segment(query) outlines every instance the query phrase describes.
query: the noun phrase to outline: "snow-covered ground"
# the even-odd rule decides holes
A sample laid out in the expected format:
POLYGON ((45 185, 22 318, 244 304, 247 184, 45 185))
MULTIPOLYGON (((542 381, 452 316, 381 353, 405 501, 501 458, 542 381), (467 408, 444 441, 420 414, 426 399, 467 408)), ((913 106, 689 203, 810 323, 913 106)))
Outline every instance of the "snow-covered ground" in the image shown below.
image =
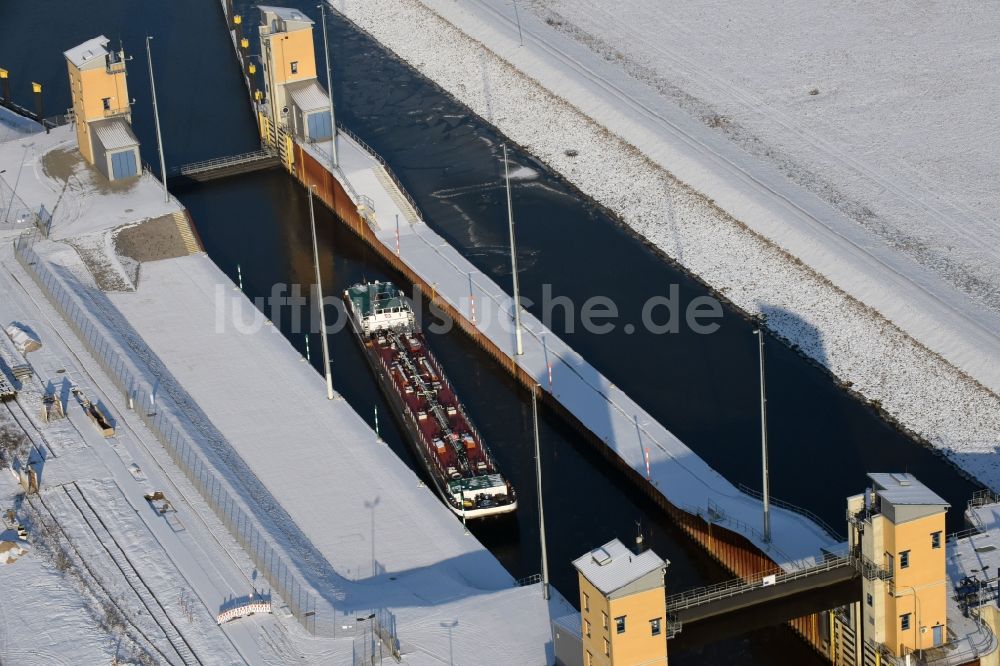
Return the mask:
MULTIPOLYGON (((176 199, 165 200, 161 183, 146 171, 140 178, 123 183, 109 183, 99 172, 87 165, 77 150, 74 130, 69 124, 52 129, 50 133, 18 134, 3 142, 0 134, 0 163, 5 171, 0 177, 12 188, 16 187, 16 197, 36 212, 42 207, 52 216, 51 238, 74 237, 172 213, 181 209, 176 199)), ((0 195, 7 195, 4 185, 0 182, 0 195)))
MULTIPOLYGON (((4 592, 0 604, 0 662, 28 666, 111 663, 116 653, 115 641, 109 633, 100 628, 89 612, 85 600, 77 590, 67 584, 66 577, 50 562, 33 551, 11 564, 0 564, 0 589, 4 592)), ((0 498, 5 506, 11 506, 17 488, 5 469, 0 476, 0 498)))
POLYGON ((1000 102, 996 73, 1000 51, 995 28, 1000 20, 1000 7, 990 2, 962 6, 905 2, 875 4, 768 1, 751 3, 633 0, 611 4, 597 0, 529 0, 523 4, 553 28, 619 64, 629 76, 643 82, 756 157, 775 164, 786 176, 827 200, 870 233, 880 237, 996 309, 1000 308, 1000 232, 996 212, 1000 204, 1000 122, 995 111, 1000 102))
MULTIPOLYGON (((993 454, 1000 439, 1000 315, 984 303, 983 293, 963 293, 924 255, 909 255, 857 223, 841 209, 842 199, 827 201, 781 172, 788 160, 762 161, 634 73, 628 54, 608 59, 587 30, 545 23, 554 4, 535 3, 538 17, 521 5, 522 48, 510 3, 481 0, 459 3, 444 0, 338 0, 330 4, 496 126, 620 216, 623 221, 749 313, 772 312, 767 325, 938 448, 983 482, 1000 489, 1000 463, 993 454)), ((984 222, 977 244, 960 253, 968 270, 993 271, 994 228, 984 222)), ((639 31, 648 42, 660 13, 675 12, 675 6, 632 1, 628 6, 656 12, 639 31)), ((883 173, 879 187, 896 194, 908 188, 883 173)), ((820 81, 803 91, 811 100, 835 89, 820 81), (819 95, 807 95, 814 85, 821 89, 819 95)), ((557 6, 583 15, 594 3, 566 1, 557 6)), ((707 39, 698 47, 718 57, 720 40, 707 39)), ((886 207, 883 229, 892 229, 889 219, 903 208, 886 207)), ((929 234, 929 222, 913 233, 929 234)), ((795 15, 805 21, 805 4, 795 15)))
MULTIPOLYGON (((176 200, 164 201, 156 180, 146 177, 125 186, 109 186, 77 159, 58 131, 0 144, 0 167, 15 172, 24 156, 20 195, 31 208, 44 204, 55 212, 52 239, 37 239, 30 262, 16 261, 9 240, 0 243, 0 322, 21 321, 44 343, 30 358, 37 377, 23 386, 15 406, 34 443, 45 453, 40 494, 26 501, 21 516, 39 547, 7 567, 63 580, 67 609, 79 609, 81 623, 66 623, 66 645, 76 640, 97 656, 122 635, 129 657, 144 652, 178 663, 189 648, 204 663, 353 663, 368 647, 367 626, 355 618, 363 611, 388 611, 408 663, 544 663, 551 660, 550 614, 562 615, 570 608, 557 592, 547 604, 538 584, 521 587, 418 478, 344 401, 327 402, 322 380, 274 327, 244 328, 261 315, 203 252, 142 262, 140 281, 131 280, 113 241, 115 231, 129 228, 133 249, 143 242, 142 230, 182 210, 176 200), (127 372, 137 386, 156 386, 155 427, 181 433, 191 443, 190 457, 211 480, 210 496, 225 499, 227 517, 240 504, 240 528, 223 522, 147 423, 145 399, 131 404, 117 384, 127 372), (268 547, 268 562, 287 561, 284 578, 318 597, 316 621, 321 636, 308 635, 250 558, 231 533, 253 522, 255 542, 268 547), (215 614, 254 588, 274 595, 275 613, 216 626, 215 614), (101 405, 117 428, 106 440, 86 417, 70 387, 101 405), (43 425, 35 416, 45 391, 57 393, 67 406, 67 418, 43 425), (177 511, 157 514, 142 495, 161 490, 177 511), (108 271, 121 279, 102 292, 108 271), (69 563, 59 557, 67 544, 69 563)), ((26 594, 33 624, 40 626, 48 609, 43 599, 26 594)), ((21 361, 10 344, 0 341, 0 353, 8 366, 21 361)), ((19 654, 9 640, 0 648, 0 661, 19 654)), ((22 628, 17 622, 3 622, 0 637, 22 628)), ((160 226, 147 240, 162 250, 160 226)), ((56 603, 54 621, 65 614, 56 603)))
MULTIPOLYGON (((70 663, 95 663, 111 660, 88 654, 98 648, 129 660, 147 652, 162 659, 161 651, 176 660, 167 637, 144 608, 118 564, 125 562, 115 549, 120 543, 136 574, 150 586, 141 599, 151 604, 157 599, 199 658, 214 654, 227 663, 241 660, 231 641, 257 662, 255 634, 245 625, 230 625, 225 633, 216 626, 215 615, 227 598, 249 592, 252 565, 232 560, 238 548, 220 541, 217 535, 226 533, 207 509, 187 502, 198 495, 178 487, 165 473, 162 460, 153 458, 155 438, 140 423, 130 423, 99 385, 107 381, 12 257, 6 244, 0 254, 0 317, 28 325, 44 343, 41 349, 28 355, 36 377, 21 384, 17 402, 3 409, 9 421, 13 416, 47 457, 41 470, 41 494, 27 499, 17 514, 28 526, 33 550, 8 568, 20 581, 17 606, 17 617, 7 615, 1 632, 8 636, 0 660, 15 663, 70 663), (116 437, 105 439, 84 414, 69 390, 76 385, 92 400, 100 402, 117 425, 116 437), (46 424, 38 417, 43 393, 56 394, 65 405, 67 417, 46 424), (153 489, 165 491, 177 511, 164 518, 156 514, 142 497, 153 489), (92 513, 85 518, 82 496, 91 501, 111 532, 105 532, 92 513), (39 648, 36 659, 18 657, 26 639, 39 648), (43 638, 32 641, 26 627, 45 625, 34 633, 43 638), (69 620, 61 610, 63 606, 74 609, 69 620), (71 490, 80 508, 68 497, 71 490)), ((25 362, 3 348, 5 363, 25 362)), ((3 501, 6 508, 15 506, 15 501, 3 501)), ((162 614, 158 623, 167 624, 162 614)))
POLYGON ((4 142, 17 135, 26 135, 41 131, 41 127, 37 122, 19 115, 4 107, 0 107, 0 142, 4 142))

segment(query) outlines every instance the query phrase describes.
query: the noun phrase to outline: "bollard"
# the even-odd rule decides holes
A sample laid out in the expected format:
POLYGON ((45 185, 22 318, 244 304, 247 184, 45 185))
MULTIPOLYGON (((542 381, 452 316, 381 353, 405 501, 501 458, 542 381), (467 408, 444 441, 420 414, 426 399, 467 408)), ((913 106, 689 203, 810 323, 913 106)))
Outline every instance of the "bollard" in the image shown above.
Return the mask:
POLYGON ((45 127, 46 133, 49 133, 49 129, 44 120, 44 109, 42 95, 42 85, 36 82, 32 82, 32 90, 35 95, 37 120, 45 127))

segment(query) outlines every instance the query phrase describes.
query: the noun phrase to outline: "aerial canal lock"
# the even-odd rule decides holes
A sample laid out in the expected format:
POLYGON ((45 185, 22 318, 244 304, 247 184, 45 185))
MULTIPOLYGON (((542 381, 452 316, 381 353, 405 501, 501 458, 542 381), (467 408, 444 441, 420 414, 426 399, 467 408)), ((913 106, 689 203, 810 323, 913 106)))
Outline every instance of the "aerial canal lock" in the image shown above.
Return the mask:
MULTIPOLYGON (((599 452, 660 507, 690 537, 739 579, 720 588, 666 596, 663 582, 667 563, 649 553, 648 570, 638 571, 626 566, 644 558, 613 541, 576 561, 581 580, 581 604, 582 614, 553 624, 555 636, 570 635, 567 663, 631 663, 612 658, 611 639, 600 642, 588 617, 593 599, 603 596, 610 610, 618 597, 643 596, 637 614, 659 613, 641 623, 655 639, 646 658, 666 662, 665 637, 682 635, 684 626, 833 586, 850 586, 849 598, 834 609, 815 607, 782 618, 824 657, 837 664, 918 663, 930 654, 941 663, 972 663, 988 650, 970 638, 961 650, 940 651, 944 643, 963 645, 961 632, 946 633, 945 592, 950 588, 936 559, 926 581, 906 582, 885 560, 870 535, 891 525, 930 517, 943 522, 940 498, 911 490, 920 483, 903 475, 872 475, 873 488, 864 495, 869 518, 852 521, 847 554, 834 532, 793 507, 733 486, 530 314, 421 220, 419 210, 380 157, 360 139, 337 125, 332 95, 319 84, 311 19, 296 8, 261 7, 260 54, 251 62, 242 21, 224 4, 233 23, 234 44, 245 73, 255 74, 259 63, 264 90, 255 90, 247 77, 263 151, 186 169, 192 179, 213 171, 283 167, 334 211, 339 219, 390 265, 421 290, 526 389, 542 392, 551 407, 587 435, 599 452), (924 583, 939 589, 933 598, 911 593, 912 605, 943 609, 941 617, 918 619, 903 611, 902 588, 920 589, 924 583), (890 508, 914 500, 928 512, 915 514, 890 508), (879 588, 868 595, 869 613, 856 591, 858 584, 879 588), (627 573, 608 575, 604 567, 625 566, 627 573), (500 322, 516 319, 516 338, 500 322)), ((428 393, 420 378, 441 372, 434 359, 420 359, 409 332, 386 331, 373 337, 363 330, 357 336, 371 351, 369 360, 387 393, 404 395, 407 387, 428 393), (434 364, 426 373, 412 364, 424 362, 434 364)), ((433 436, 421 452, 428 468, 440 468, 445 476, 461 475, 457 465, 443 465, 438 443, 433 436)), ((451 415, 446 404, 428 404, 414 411, 448 431, 451 415)), ((471 508, 459 487, 458 512, 447 479, 442 496, 458 515, 471 508)), ((627 621, 605 613, 601 628, 611 634, 610 617, 615 617, 614 636, 628 634, 627 621)), ((348 308, 365 304, 361 292, 347 295, 348 308)), ((977 616, 969 636, 989 620, 977 616)), ((351 322, 363 329, 364 314, 351 322)))
MULTIPOLYGON (((651 507, 737 578, 694 590, 670 581, 671 563, 641 544, 634 551, 616 538, 573 559, 579 611, 551 616, 554 657, 562 664, 666 664, 668 643, 677 652, 761 627, 788 624, 824 658, 835 664, 995 664, 999 558, 1000 497, 980 494, 965 512, 971 531, 948 535, 945 520, 950 504, 911 474, 870 474, 864 491, 846 499, 846 538, 815 515, 770 496, 765 465, 763 493, 729 481, 520 304, 509 174, 505 172, 513 297, 424 221, 419 209, 382 158, 360 138, 336 123, 332 95, 319 84, 313 20, 295 8, 261 7, 258 54, 251 54, 243 18, 233 15, 231 0, 222 1, 254 113, 261 148, 163 170, 173 184, 208 181, 281 167, 309 190, 316 283, 321 281, 311 194, 320 197, 350 231, 405 279, 415 285, 512 379, 531 392, 534 458, 542 573, 523 578, 514 589, 540 608, 549 588, 536 396, 589 440, 601 469, 609 468, 629 496, 638 488, 651 507), (541 583, 542 596, 527 587, 541 583)), ((405 435, 420 471, 447 510, 418 481, 409 485, 409 497, 425 502, 429 514, 455 530, 455 518, 477 525, 516 522, 533 511, 530 482, 511 483, 512 470, 478 429, 491 415, 466 409, 447 375, 457 378, 461 366, 439 361, 415 319, 410 300, 392 283, 352 278, 342 297, 360 354, 351 370, 366 377, 362 355, 405 435)), ((107 181, 134 179, 143 169, 128 102, 115 103, 109 90, 125 90, 125 53, 109 49, 107 38, 95 38, 66 51, 71 82, 82 91, 73 101, 77 147, 84 160, 107 181)), ((231 530, 310 633, 345 630, 344 622, 371 622, 371 632, 381 632, 380 598, 361 615, 296 582, 291 591, 275 581, 300 579, 266 573, 285 560, 264 549, 271 529, 252 508, 234 508, 228 491, 215 490, 214 510, 225 515, 231 530)), ((29 241, 17 245, 17 260, 73 326, 90 321, 63 275, 49 272, 29 241)), ((118 389, 174 455, 176 465, 187 464, 187 439, 160 431, 173 400, 131 390, 130 375, 119 369, 118 389)), ((368 420, 307 390, 316 418, 336 409, 356 426, 349 439, 367 456, 403 467, 393 450, 371 444, 368 420)), ((190 232, 184 243, 186 260, 203 267, 201 286, 217 276, 245 310, 254 308, 211 264, 190 232)), ((84 411, 103 437, 117 437, 115 425, 96 403, 74 390, 84 411)), ((85 340, 109 374, 119 366, 118 351, 98 343, 112 333, 101 330, 85 340)), ((372 578, 383 576, 375 559, 376 497, 362 505, 371 512, 372 578)), ((760 352, 763 460, 767 461, 763 356, 760 352)), ((17 400, 18 392, 0 375, 0 400, 17 400)), ((190 474, 202 487, 216 488, 210 472, 190 474)), ((291 350, 282 347, 309 381, 316 379, 291 350)), ((319 434, 297 438, 302 442, 318 441, 338 428, 324 426, 319 434)), ((316 476, 322 492, 330 492, 330 469, 316 476)), ((500 595, 511 593, 512 577, 502 570, 500 595)), ((333 399, 329 354, 324 350, 329 398, 333 399)), ((174 210, 179 232, 188 227, 187 214, 174 210)), ((457 549, 473 543, 457 529, 457 549)), ((150 492, 147 502, 165 502, 163 492, 150 492)), ((142 314, 145 306, 121 299, 142 314)), ((394 634, 384 644, 399 647, 394 634)), ((527 446, 517 455, 530 459, 527 446)))

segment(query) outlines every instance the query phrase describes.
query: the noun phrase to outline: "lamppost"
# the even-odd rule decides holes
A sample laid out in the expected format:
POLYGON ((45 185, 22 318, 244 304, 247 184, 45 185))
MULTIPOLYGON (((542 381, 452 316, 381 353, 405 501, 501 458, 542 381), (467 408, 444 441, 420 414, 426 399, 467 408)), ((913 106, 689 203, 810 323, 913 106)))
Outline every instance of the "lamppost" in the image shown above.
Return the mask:
POLYGON ((153 38, 152 36, 146 36, 146 42, 147 58, 148 64, 156 133, 157 143, 161 169, 161 177, 164 194, 164 201, 169 203, 169 193, 167 187, 167 176, 165 168, 165 159, 158 111, 156 91, 152 65, 150 42, 153 38))
POLYGON ((8 220, 9 214, 16 196, 16 191, 19 184, 21 174, 28 150, 35 143, 33 142, 24 145, 24 150, 13 189, 12 188, 11 198, 3 219, 3 223, 6 224, 8 220))
POLYGON ((503 145, 504 173, 505 177, 510 245, 512 273, 514 321, 515 327, 515 354, 519 356, 523 354, 522 333, 520 312, 521 308, 519 288, 519 283, 513 213, 509 169, 506 144, 503 145))
POLYGON ((316 186, 309 186, 309 207, 312 243, 316 284, 316 295, 319 309, 321 328, 321 336, 325 378, 328 400, 334 400, 337 396, 334 391, 332 380, 332 374, 324 305, 317 239, 313 200, 313 191, 316 186))
POLYGON ((543 489, 540 450, 540 443, 537 402, 538 384, 532 386, 532 412, 536 470, 536 481, 538 500, 539 523, 541 554, 543 599, 548 600, 550 596, 545 526, 543 502, 543 489))
POLYGON ((332 86, 332 77, 330 61, 329 46, 327 35, 327 24, 325 16, 325 10, 326 2, 324 1, 318 6, 321 10, 322 31, 324 47, 325 61, 327 73, 327 83, 328 91, 329 111, 331 123, 331 148, 332 168, 337 169, 339 165, 339 161, 337 149, 337 129, 336 125, 332 86))
POLYGON ((771 540, 770 513, 769 474, 767 432, 766 390, 765 381, 764 348, 764 334, 762 326, 758 325, 754 332, 758 339, 760 387, 761 437, 762 472, 763 533, 763 538, 768 544, 771 540))

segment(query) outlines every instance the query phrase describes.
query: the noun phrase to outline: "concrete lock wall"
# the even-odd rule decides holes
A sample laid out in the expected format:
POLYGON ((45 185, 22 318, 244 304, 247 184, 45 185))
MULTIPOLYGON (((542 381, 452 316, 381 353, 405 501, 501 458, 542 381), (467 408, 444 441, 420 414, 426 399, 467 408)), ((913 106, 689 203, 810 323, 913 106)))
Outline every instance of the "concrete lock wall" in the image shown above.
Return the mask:
MULTIPOLYGON (((315 193, 337 216, 344 223, 378 253, 388 263, 454 320, 455 324, 525 388, 531 390, 536 384, 535 379, 522 369, 453 307, 435 294, 435 290, 376 238, 339 181, 297 143, 294 147, 293 175, 307 188, 315 185, 315 193)), ((778 565, 743 536, 704 520, 673 505, 643 477, 628 465, 558 402, 543 390, 539 393, 546 404, 571 424, 588 439, 603 456, 629 478, 632 483, 664 510, 685 533, 701 546, 720 564, 735 575, 747 579, 756 579, 762 573, 776 573, 782 571, 778 565)), ((823 655, 829 657, 828 632, 821 631, 820 614, 812 614, 789 621, 791 628, 823 655)))

